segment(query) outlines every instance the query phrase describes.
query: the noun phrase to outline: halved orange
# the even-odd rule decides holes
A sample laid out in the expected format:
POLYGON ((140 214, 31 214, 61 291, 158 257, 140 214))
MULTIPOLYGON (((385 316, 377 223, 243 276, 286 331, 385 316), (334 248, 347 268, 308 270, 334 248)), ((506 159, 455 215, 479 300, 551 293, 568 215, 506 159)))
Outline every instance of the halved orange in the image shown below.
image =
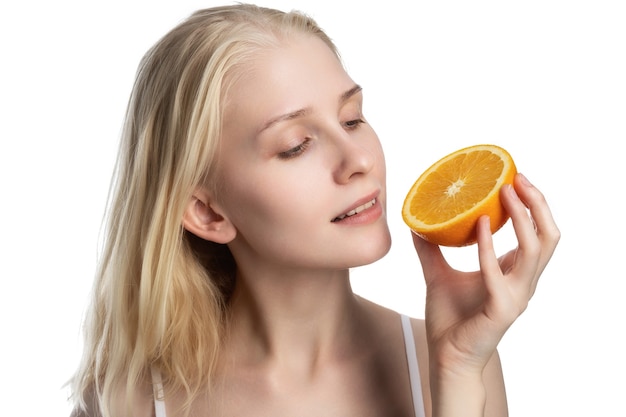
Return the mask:
POLYGON ((493 234, 505 224, 509 217, 501 203, 499 193, 503 184, 512 183, 517 170, 512 158, 506 150, 496 145, 482 144, 460 149, 442 158, 425 171, 412 186, 405 199, 402 211, 403 220, 416 234, 433 243, 444 246, 466 246, 476 242, 476 222, 483 215, 489 215, 493 234))

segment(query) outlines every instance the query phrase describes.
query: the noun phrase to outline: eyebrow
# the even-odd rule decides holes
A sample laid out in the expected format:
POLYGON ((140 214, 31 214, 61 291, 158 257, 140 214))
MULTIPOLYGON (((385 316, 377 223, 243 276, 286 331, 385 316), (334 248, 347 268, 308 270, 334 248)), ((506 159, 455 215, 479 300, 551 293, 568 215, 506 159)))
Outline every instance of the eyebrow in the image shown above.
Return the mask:
MULTIPOLYGON (((259 130, 258 133, 260 133, 269 128, 277 123, 290 120, 304 116, 310 113, 311 109, 307 107, 283 114, 275 117, 265 122, 259 130)), ((362 87, 360 85, 356 85, 351 88, 340 95, 339 100, 340 105, 345 102, 355 95, 362 91, 362 87)))
POLYGON ((362 91, 362 87, 359 85, 355 85, 355 86, 343 93, 340 98, 340 103, 342 103, 346 101, 355 95, 362 91))

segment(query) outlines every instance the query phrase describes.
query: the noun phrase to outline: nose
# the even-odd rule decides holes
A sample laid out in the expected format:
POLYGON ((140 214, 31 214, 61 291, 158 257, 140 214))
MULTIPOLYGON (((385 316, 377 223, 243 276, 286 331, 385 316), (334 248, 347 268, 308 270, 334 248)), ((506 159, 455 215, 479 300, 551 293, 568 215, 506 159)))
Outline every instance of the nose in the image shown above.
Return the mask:
POLYGON ((337 162, 334 171, 334 178, 337 183, 342 184, 346 184, 356 176, 362 175, 371 171, 375 164, 375 157, 371 138, 365 138, 360 135, 354 136, 346 132, 342 132, 343 134, 338 137, 336 141, 337 162))

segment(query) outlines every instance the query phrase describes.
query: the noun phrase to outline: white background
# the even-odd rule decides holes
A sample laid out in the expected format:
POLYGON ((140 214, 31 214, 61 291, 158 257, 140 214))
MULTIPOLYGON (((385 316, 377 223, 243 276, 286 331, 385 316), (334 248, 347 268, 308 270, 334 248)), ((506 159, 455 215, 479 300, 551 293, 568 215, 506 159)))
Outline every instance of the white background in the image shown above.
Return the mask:
MULTIPOLYGON (((311 14, 339 45, 351 76, 365 88, 366 115, 381 137, 388 161, 389 222, 395 242, 391 253, 378 264, 354 270, 354 290, 382 304, 417 317, 423 317, 424 285, 408 232, 399 215, 404 196, 419 174, 438 158, 459 147, 479 143, 496 143, 510 150, 520 170, 546 194, 562 232, 562 241, 526 313, 515 323, 500 345, 512 416, 626 416, 622 399, 625 391, 624 294, 624 154, 622 150, 626 133, 626 13, 620 1, 440 1, 436 2, 266 1, 259 3, 283 9, 298 8, 311 14)), ((113 0, 105 2, 41 1, 3 2, 0 12, 0 414, 8 416, 68 416, 63 385, 75 369, 80 353, 80 325, 95 267, 99 229, 125 107, 139 58, 157 39, 195 9, 218 4, 212 1, 113 0)), ((475 247, 445 251, 452 263, 462 269, 474 267, 475 247)), ((495 235, 501 252, 512 246, 510 225, 495 235)))

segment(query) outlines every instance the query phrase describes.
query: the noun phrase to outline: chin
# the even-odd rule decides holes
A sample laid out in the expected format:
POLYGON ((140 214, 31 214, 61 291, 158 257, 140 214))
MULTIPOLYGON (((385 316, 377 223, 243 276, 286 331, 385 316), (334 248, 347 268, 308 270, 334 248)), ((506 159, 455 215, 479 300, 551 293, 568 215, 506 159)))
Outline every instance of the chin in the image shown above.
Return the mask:
POLYGON ((383 258, 389 251, 391 247, 391 236, 389 231, 387 228, 385 233, 377 239, 368 240, 367 244, 359 245, 358 258, 354 260, 354 264, 350 267, 355 267, 367 265, 375 262, 383 258))

